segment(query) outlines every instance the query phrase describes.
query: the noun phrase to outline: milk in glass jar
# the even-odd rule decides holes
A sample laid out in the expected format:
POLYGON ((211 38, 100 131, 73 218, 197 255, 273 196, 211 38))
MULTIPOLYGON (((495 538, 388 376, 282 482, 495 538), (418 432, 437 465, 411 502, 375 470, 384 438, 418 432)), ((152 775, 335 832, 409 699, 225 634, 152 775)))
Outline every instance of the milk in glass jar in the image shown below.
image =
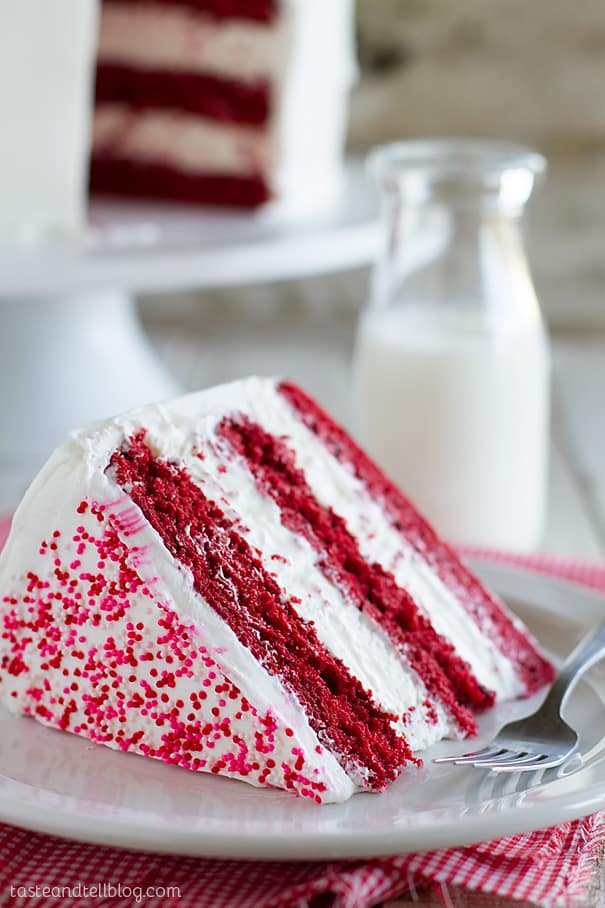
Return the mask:
POLYGON ((519 222, 537 176, 545 169, 545 158, 527 148, 493 142, 444 140, 400 143, 379 148, 371 154, 370 165, 382 190, 386 244, 374 269, 369 303, 360 320, 354 363, 355 405, 359 435, 369 451, 444 536, 457 543, 530 551, 539 544, 543 527, 547 465, 549 405, 549 348, 525 253, 519 222))

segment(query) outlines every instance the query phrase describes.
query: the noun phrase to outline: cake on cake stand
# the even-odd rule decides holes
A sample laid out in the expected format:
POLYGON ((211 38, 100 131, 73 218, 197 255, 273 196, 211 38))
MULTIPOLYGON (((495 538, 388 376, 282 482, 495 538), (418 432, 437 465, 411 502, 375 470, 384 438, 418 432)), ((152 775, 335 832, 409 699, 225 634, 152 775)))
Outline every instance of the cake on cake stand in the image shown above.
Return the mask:
POLYGON ((132 293, 203 289, 296 278, 333 272, 367 264, 375 255, 381 238, 376 194, 357 161, 348 165, 340 192, 324 204, 301 211, 276 204, 252 215, 163 205, 99 201, 91 205, 87 230, 78 247, 34 249, 0 254, 0 381, 4 392, 0 401, 0 512, 14 507, 36 470, 71 427, 150 401, 172 396, 180 390, 157 359, 140 326, 132 293))

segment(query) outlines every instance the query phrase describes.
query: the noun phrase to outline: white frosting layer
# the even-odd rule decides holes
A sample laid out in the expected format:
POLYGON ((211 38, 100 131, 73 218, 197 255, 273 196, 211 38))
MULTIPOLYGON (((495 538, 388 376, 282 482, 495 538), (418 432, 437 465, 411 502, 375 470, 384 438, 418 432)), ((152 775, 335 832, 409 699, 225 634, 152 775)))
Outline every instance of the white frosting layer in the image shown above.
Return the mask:
POLYGON ((286 63, 289 35, 288 16, 280 16, 275 24, 268 25, 250 20, 234 19, 219 20, 185 6, 157 4, 135 5, 107 3, 103 8, 99 38, 99 60, 146 69, 161 69, 205 73, 225 78, 249 81, 279 77, 286 63))
POLYGON ((75 234, 83 222, 91 120, 90 98, 97 25, 97 0, 18 0, 0 4, 0 33, 2 40, 0 59, 0 108, 2 119, 2 138, 0 144, 0 244, 24 244, 61 238, 75 234))
POLYGON ((354 37, 355 0, 290 0, 294 17, 288 70, 282 84, 277 133, 281 163, 273 181, 277 192, 302 208, 317 205, 341 190, 342 162, 346 139, 349 93, 356 76, 354 37))
POLYGON ((165 164, 190 173, 213 173, 242 176, 269 175, 275 158, 275 150, 271 135, 266 130, 228 124, 175 111, 135 111, 124 105, 104 105, 98 106, 94 119, 93 139, 95 152, 133 161, 165 164))

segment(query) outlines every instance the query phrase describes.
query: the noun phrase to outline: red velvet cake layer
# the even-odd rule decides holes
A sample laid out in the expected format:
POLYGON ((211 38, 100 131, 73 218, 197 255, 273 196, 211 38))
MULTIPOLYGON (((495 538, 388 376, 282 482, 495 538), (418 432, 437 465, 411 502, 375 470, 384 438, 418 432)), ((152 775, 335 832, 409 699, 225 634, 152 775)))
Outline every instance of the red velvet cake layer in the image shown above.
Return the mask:
POLYGON ((403 494, 367 456, 341 427, 306 393, 290 382, 282 382, 278 388, 304 423, 323 443, 338 461, 344 464, 364 483, 371 498, 383 508, 393 526, 402 536, 429 564, 477 623, 482 631, 512 663, 528 694, 533 693, 554 679, 554 669, 533 646, 522 629, 517 628, 503 611, 498 602, 466 568, 451 547, 441 540, 434 529, 417 511, 403 494))
POLYGON ((141 109, 164 109, 185 111, 219 121, 241 123, 258 126, 264 125, 269 118, 271 98, 270 85, 266 82, 251 83, 220 78, 211 75, 174 71, 140 69, 107 62, 100 62, 97 67, 96 86, 96 103, 117 103, 129 105, 141 109))
POLYGON ((241 177, 230 175, 209 174, 180 171, 168 165, 127 160, 93 154, 90 171, 90 188, 93 193, 114 195, 153 200, 171 200, 177 202, 228 207, 255 208, 270 200, 271 193, 264 179, 260 176, 241 177))
POLYGON ((191 574, 196 590, 229 626, 240 641, 269 672, 277 676, 297 697, 321 742, 330 749, 349 774, 362 767, 369 787, 382 789, 412 757, 409 747, 392 729, 392 717, 379 709, 357 679, 352 676, 344 664, 325 650, 312 626, 303 622, 245 539, 216 503, 208 499, 185 471, 174 463, 156 458, 144 440, 144 432, 139 432, 112 455, 108 469, 112 478, 139 507, 170 553, 191 574))
POLYGON ((117 5, 140 6, 148 7, 157 4, 184 7, 213 16, 218 19, 243 19, 269 23, 276 19, 279 9, 278 0, 104 0, 105 3, 113 3, 117 5))
POLYGON ((319 566, 328 580, 338 586, 348 598, 385 630, 396 647, 405 654, 411 665, 423 681, 431 697, 441 702, 463 730, 469 734, 475 731, 474 719, 466 706, 481 710, 494 704, 494 695, 481 686, 466 663, 457 654, 453 646, 436 632, 428 619, 419 609, 408 592, 397 585, 394 577, 377 563, 370 563, 365 559, 342 517, 317 501, 302 472, 296 465, 294 454, 284 443, 244 416, 223 420, 218 432, 246 462, 261 492, 271 497, 279 507, 283 524, 293 532, 306 538, 319 556, 319 566))

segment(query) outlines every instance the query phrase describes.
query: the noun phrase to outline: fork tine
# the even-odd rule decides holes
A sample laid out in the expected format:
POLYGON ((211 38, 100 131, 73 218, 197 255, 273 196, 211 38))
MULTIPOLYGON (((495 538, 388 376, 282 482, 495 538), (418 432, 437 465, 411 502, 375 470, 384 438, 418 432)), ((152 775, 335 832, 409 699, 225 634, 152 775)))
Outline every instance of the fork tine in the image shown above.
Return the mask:
POLYGON ((561 766, 568 758, 569 754, 560 757, 550 758, 544 755, 535 758, 534 761, 519 765, 514 765, 498 767, 493 767, 496 772, 508 773, 517 771, 518 772, 536 770, 545 770, 561 766))
POLYGON ((515 769, 524 766, 528 766, 539 765, 541 761, 547 759, 546 755, 533 753, 529 754, 526 752, 518 752, 517 756, 513 756, 506 759, 497 759, 485 761, 481 764, 491 769, 515 769))
POLYGON ((455 765, 470 765, 478 767, 489 764, 489 762, 494 761, 498 762, 501 760, 509 761, 507 760, 514 755, 515 752, 500 747, 497 751, 486 754, 484 756, 478 757, 471 755, 464 755, 455 760, 455 765))
POLYGON ((433 759, 433 763, 455 763, 459 760, 470 760, 470 758, 491 756, 493 757, 502 752, 503 748, 499 747, 494 747, 493 744, 488 747, 482 747, 481 750, 473 750, 466 754, 458 754, 458 756, 448 757, 436 757, 433 759))

